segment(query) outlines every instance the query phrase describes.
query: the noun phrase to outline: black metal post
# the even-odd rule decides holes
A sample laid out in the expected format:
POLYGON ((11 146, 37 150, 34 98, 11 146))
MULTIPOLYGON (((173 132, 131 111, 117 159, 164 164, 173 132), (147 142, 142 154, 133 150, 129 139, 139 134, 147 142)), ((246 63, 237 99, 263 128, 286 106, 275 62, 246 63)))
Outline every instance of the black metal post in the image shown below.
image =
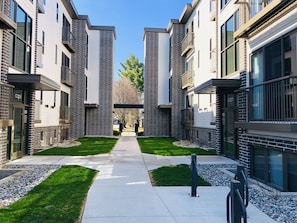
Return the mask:
POLYGON ((238 165, 237 167, 237 171, 234 179, 239 181, 241 184, 239 190, 240 193, 242 198, 244 201, 246 208, 248 205, 249 195, 248 190, 248 186, 247 173, 246 168, 242 165, 238 165))
POLYGON ((192 197, 196 197, 197 195, 198 179, 197 162, 197 158, 196 154, 192 154, 191 157, 191 195, 192 197))

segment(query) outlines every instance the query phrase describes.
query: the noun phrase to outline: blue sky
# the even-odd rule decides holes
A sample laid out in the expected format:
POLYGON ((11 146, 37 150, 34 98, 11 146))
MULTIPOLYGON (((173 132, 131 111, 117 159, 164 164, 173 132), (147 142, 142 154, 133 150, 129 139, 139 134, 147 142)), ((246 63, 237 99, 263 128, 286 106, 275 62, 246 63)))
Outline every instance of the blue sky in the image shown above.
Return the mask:
POLYGON ((105 26, 114 26, 116 31, 116 37, 114 53, 114 76, 118 78, 118 69, 121 69, 120 63, 124 63, 127 58, 133 53, 142 63, 143 61, 143 49, 144 47, 142 39, 145 27, 154 28, 167 28, 170 19, 179 19, 180 16, 186 4, 192 2, 192 0, 73 0, 78 13, 82 15, 88 15, 92 25, 105 26))

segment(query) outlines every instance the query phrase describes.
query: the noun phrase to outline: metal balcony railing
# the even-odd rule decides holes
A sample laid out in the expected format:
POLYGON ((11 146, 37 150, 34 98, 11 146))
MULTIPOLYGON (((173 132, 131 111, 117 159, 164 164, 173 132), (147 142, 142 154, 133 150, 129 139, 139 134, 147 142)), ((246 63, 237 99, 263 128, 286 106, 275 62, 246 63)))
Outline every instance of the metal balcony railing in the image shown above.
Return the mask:
POLYGON ((261 84, 254 85, 247 88, 247 92, 249 99, 249 116, 251 121, 258 121, 281 122, 297 122, 297 76, 286 76, 284 77, 278 78, 264 82, 261 84))
POLYGON ((182 51, 181 56, 183 56, 189 51, 192 49, 194 49, 194 33, 192 32, 189 33, 188 32, 182 41, 182 51))
POLYGON ((11 5, 13 1, 14 0, 0 0, 0 28, 5 29, 16 29, 17 27, 16 21, 15 23, 13 20, 11 14, 11 5))
POLYGON ((62 83, 70 87, 74 86, 73 85, 73 72, 69 69, 70 68, 66 66, 62 66, 61 69, 61 83, 62 83))
POLYGON ((189 87, 193 87, 194 85, 194 71, 185 71, 187 72, 183 73, 181 77, 182 81, 182 89, 188 88, 189 87))
POLYGON ((190 108, 186 109, 182 109, 181 112, 181 121, 182 125, 187 126, 192 126, 194 122, 194 119, 193 108, 190 108))
POLYGON ((63 27, 62 30, 62 42, 69 51, 73 53, 75 52, 73 44, 74 38, 73 34, 71 32, 69 27, 63 27))

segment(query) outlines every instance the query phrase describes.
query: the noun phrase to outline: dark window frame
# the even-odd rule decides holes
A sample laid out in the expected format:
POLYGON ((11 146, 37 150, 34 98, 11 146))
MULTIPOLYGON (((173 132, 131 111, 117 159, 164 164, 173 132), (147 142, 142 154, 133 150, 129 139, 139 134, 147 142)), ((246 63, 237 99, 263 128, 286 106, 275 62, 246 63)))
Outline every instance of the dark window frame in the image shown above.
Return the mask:
POLYGON ((12 13, 11 13, 13 21, 17 23, 17 30, 10 30, 10 64, 15 67, 29 74, 31 72, 32 52, 32 35, 33 21, 31 17, 15 2, 12 3, 12 13), (21 14, 22 16, 22 21, 19 20, 21 14))

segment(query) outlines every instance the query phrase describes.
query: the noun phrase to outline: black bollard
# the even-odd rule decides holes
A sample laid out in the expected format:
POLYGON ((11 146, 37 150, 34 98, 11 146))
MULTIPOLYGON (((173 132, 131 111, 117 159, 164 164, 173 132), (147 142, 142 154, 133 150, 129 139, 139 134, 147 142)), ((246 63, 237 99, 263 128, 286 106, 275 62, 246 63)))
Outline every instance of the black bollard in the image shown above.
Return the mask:
POLYGON ((197 162, 197 158, 196 154, 192 154, 191 157, 191 195, 192 197, 196 197, 197 195, 198 179, 197 162))

